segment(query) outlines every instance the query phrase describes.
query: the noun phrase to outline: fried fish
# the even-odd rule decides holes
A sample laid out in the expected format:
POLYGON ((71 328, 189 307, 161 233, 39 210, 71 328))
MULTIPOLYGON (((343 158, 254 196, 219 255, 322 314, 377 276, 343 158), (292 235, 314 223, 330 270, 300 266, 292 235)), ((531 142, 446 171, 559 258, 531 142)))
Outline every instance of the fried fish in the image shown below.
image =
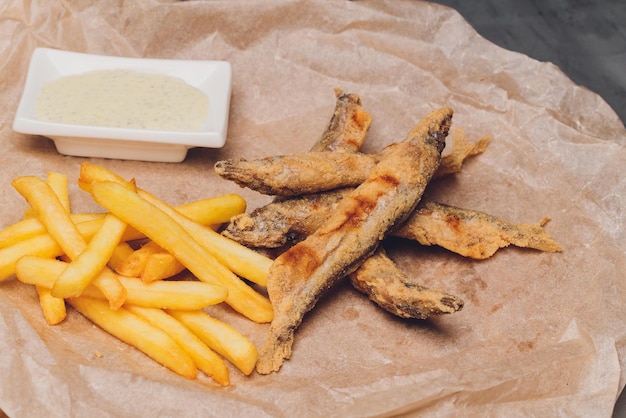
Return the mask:
POLYGON ((349 275, 350 280, 353 287, 365 294, 375 303, 383 309, 399 317, 406 318, 426 319, 434 315, 449 314, 461 310, 464 304, 463 300, 444 291, 423 286, 412 281, 402 272, 388 256, 383 248, 379 247, 375 253, 364 261, 358 269, 349 275))
MULTIPOLYGON (((223 178, 266 195, 290 197, 347 187, 355 187, 365 180, 374 166, 383 158, 388 149, 383 149, 379 154, 366 154, 357 152, 362 143, 369 124, 363 124, 363 120, 371 120, 362 116, 363 112, 358 106, 354 109, 345 106, 346 100, 338 101, 335 115, 344 115, 343 117, 334 117, 322 138, 311 151, 286 155, 273 156, 253 160, 239 159, 220 160, 214 166, 215 172, 223 178), (347 119, 344 114, 345 109, 352 110, 353 115, 361 115, 351 119, 347 119), (338 124, 333 120, 338 119, 355 123, 338 124), (324 142, 337 144, 324 149, 324 142), (328 134, 336 132, 339 127, 340 136, 328 134), (341 152, 326 152, 334 149, 341 152), (334 138, 332 142, 327 138, 334 138)), ((450 153, 442 157, 440 166, 435 174, 436 179, 460 171, 465 159, 483 152, 491 138, 486 136, 475 143, 470 144, 461 128, 456 128, 453 133, 452 149, 450 153)))
MULTIPOLYGON (((406 221, 391 231, 390 235, 416 241, 423 245, 438 245, 460 255, 476 259, 484 259, 490 257, 499 249, 510 245, 535 249, 546 252, 560 252, 563 248, 542 228, 547 221, 546 217, 537 224, 514 223, 480 211, 466 209, 424 200, 417 207, 406 221)), ((302 196, 268 204, 253 211, 235 216, 222 233, 232 239, 250 247, 278 248, 290 245, 303 239, 322 226, 329 213, 333 212, 338 202, 352 189, 339 189, 333 191, 302 196)))
POLYGON ((279 370, 285 359, 290 358, 295 331, 302 321, 305 314, 313 308, 323 293, 330 288, 340 279, 356 270, 363 261, 373 253, 389 231, 398 223, 403 221, 414 210, 422 195, 427 184, 440 164, 441 155, 452 119, 452 110, 446 107, 432 112, 409 133, 404 141, 391 145, 385 156, 370 172, 368 178, 339 202, 336 209, 327 219, 323 226, 312 234, 277 257, 271 266, 268 278, 267 290, 274 309, 274 315, 267 338, 260 351, 257 367, 258 373, 265 374, 279 370))

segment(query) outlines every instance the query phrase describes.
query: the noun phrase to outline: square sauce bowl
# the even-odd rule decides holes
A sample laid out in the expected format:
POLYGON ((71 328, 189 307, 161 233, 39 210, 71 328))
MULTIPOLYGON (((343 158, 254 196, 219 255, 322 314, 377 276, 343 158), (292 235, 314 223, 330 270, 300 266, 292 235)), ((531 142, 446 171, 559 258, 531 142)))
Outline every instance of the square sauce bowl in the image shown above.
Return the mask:
POLYGON ((160 162, 183 162, 188 150, 195 147, 218 148, 225 146, 227 132, 232 80, 232 71, 230 63, 225 61, 178 60, 160 59, 116 57, 64 51, 47 48, 36 48, 32 55, 23 94, 20 100, 13 124, 14 131, 25 134, 40 135, 52 139, 58 152, 63 155, 160 162), (127 70, 149 74, 157 74, 181 79, 188 85, 197 89, 208 97, 208 110, 200 129, 191 131, 132 128, 88 125, 45 121, 37 118, 36 107, 38 96, 44 86, 61 78, 100 70, 127 70))

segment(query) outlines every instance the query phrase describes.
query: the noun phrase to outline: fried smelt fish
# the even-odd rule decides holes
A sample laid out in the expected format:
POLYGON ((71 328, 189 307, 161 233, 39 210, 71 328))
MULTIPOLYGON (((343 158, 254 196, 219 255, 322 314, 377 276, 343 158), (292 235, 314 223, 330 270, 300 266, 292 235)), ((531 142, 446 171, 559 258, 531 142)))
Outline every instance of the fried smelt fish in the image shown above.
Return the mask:
MULTIPOLYGON (((475 259, 484 259, 490 257, 499 249, 511 245, 548 252, 559 252, 563 249, 543 228, 548 219, 543 220, 537 224, 519 224, 479 211, 461 208, 430 201, 422 201, 406 221, 391 231, 390 235, 416 241, 423 245, 437 245, 461 255, 475 259)), ((222 233, 233 240, 252 247, 279 248, 300 241, 320 227, 342 198, 349 193, 350 189, 341 189, 333 191, 308 195, 268 204, 253 211, 249 214, 241 214, 234 217, 222 233)))
POLYGON ((357 152, 363 144, 367 133, 372 122, 372 116, 362 109, 360 97, 356 94, 348 94, 337 88, 335 89, 336 103, 334 111, 326 130, 309 151, 314 152, 326 151, 335 152, 357 152))
POLYGON ((413 211, 439 164, 452 118, 452 109, 445 107, 432 112, 409 133, 404 141, 393 145, 364 182, 341 201, 322 227, 314 233, 279 256, 270 267, 267 290, 275 312, 267 338, 261 350, 257 364, 257 372, 267 374, 279 370, 285 360, 291 357, 295 331, 306 313, 313 308, 323 293, 330 288, 340 279, 353 271, 369 256, 375 251, 379 243, 396 223, 401 222, 413 211))
POLYGON ((304 195, 276 201, 256 209, 249 213, 244 213, 234 216, 222 232, 225 236, 246 246, 260 248, 280 248, 300 241, 317 230, 324 222, 340 200, 351 192, 352 188, 344 188, 331 191, 304 195))
POLYGON ((214 167, 215 172, 223 178, 266 195, 285 196, 295 196, 303 194, 335 189, 339 187, 356 186, 363 182, 378 161, 376 156, 360 153, 332 152, 306 152, 289 155, 274 156, 250 161, 244 159, 218 161, 214 167))
POLYGON ((405 223, 393 231, 394 236, 415 240, 424 245, 437 245, 461 255, 475 259, 484 259, 490 257, 499 249, 512 244, 519 247, 531 248, 546 252, 562 252, 562 247, 550 237, 543 227, 550 218, 544 218, 537 224, 516 224, 479 211, 459 208, 434 202, 423 202, 405 223))
MULTIPOLYGON (((364 181, 373 167, 384 157, 388 149, 384 149, 379 154, 368 154, 353 152, 328 153, 323 150, 267 157, 255 160, 235 159, 218 161, 214 167, 215 172, 225 179, 233 181, 242 187, 246 187, 263 194, 290 197, 348 187, 355 187, 364 181)), ((450 153, 442 157, 442 163, 435 174, 435 178, 440 178, 460 171, 463 163, 467 158, 484 152, 491 138, 486 136, 475 143, 470 144, 462 130, 458 128, 454 130, 456 139, 450 153)))
POLYGON ((379 247, 377 251, 371 256, 354 272, 349 275, 353 287, 365 294, 375 303, 383 309, 399 317, 408 318, 425 319, 433 315, 448 314, 461 310, 464 304, 463 300, 455 296, 436 289, 432 289, 412 282, 395 264, 387 255, 383 248, 379 247))
POLYGON ((360 184, 364 179, 363 173, 368 173, 377 162, 375 157, 357 153, 364 141, 372 121, 372 117, 362 109, 360 97, 355 94, 346 94, 336 88, 335 93, 337 98, 334 113, 325 131, 305 156, 299 154, 269 157, 258 160, 248 161, 244 159, 218 161, 214 167, 216 173, 226 179, 231 180, 243 187, 248 187, 267 195, 292 196, 315 191, 332 189, 343 183, 353 186, 360 184), (300 181, 292 181, 295 172, 299 173, 300 181))

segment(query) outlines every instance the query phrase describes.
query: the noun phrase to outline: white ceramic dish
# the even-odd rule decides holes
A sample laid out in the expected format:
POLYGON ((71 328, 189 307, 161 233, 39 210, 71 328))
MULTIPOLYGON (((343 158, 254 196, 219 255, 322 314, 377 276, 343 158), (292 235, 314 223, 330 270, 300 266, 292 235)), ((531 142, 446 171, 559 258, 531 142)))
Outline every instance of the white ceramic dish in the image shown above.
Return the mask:
POLYGON ((58 152, 64 155, 147 161, 180 162, 184 160, 189 149, 196 147, 219 148, 225 144, 227 131, 231 90, 231 64, 223 61, 170 60, 114 57, 63 51, 46 48, 36 48, 32 56, 23 93, 14 119, 13 128, 16 132, 45 136, 52 139, 58 152), (38 93, 45 84, 65 76, 83 73, 89 70, 126 69, 178 77, 205 93, 209 98, 209 111, 201 130, 190 132, 135 129, 87 126, 41 121, 36 118, 35 106, 38 93))

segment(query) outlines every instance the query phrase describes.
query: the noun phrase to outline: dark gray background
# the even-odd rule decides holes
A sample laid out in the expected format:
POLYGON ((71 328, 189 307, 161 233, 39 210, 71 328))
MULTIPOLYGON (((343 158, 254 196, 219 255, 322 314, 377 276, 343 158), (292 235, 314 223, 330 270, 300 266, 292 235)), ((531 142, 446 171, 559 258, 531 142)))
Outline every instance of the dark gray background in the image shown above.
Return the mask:
MULTIPOLYGON (((454 8, 485 38, 506 49, 523 53, 537 60, 551 62, 556 65, 576 83, 598 94, 616 111, 622 122, 626 124, 626 0, 430 0, 434 2, 454 8)), ((626 393, 622 393, 614 412, 614 418, 626 418, 626 393)))
POLYGON ((624 124, 626 120, 626 0, 433 0, 433 2, 454 8, 485 38, 506 49, 523 53, 535 59, 554 63, 577 84, 582 85, 600 95, 613 108, 624 124))

